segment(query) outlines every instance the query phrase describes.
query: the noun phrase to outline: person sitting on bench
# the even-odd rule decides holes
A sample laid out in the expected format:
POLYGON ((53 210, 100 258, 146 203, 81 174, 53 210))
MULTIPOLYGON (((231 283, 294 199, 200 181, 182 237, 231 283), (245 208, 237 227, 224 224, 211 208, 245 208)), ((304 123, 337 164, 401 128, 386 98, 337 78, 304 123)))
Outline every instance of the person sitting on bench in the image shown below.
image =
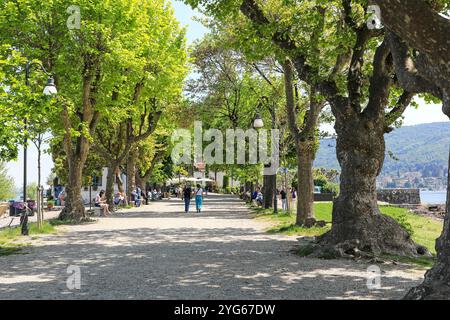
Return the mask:
POLYGON ((99 194, 98 193, 95 199, 95 207, 98 207, 102 209, 103 213, 103 215, 101 212, 101 216, 106 216, 110 214, 109 207, 104 196, 105 195, 105 191, 103 190, 101 190, 99 194))

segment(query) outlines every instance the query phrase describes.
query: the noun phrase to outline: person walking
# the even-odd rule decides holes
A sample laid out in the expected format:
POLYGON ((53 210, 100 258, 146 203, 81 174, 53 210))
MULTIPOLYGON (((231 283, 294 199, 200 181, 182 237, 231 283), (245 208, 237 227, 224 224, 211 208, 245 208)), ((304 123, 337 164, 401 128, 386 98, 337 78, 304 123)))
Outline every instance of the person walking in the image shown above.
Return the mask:
POLYGON ((296 206, 296 202, 297 194, 296 190, 293 186, 292 191, 292 207, 295 207, 296 206))
POLYGON ((182 195, 182 200, 184 200, 185 208, 185 213, 188 213, 189 211, 190 202, 191 200, 192 190, 190 186, 191 185, 186 185, 183 190, 182 195))
POLYGON ((200 213, 202 208, 203 196, 203 189, 200 184, 197 184, 197 189, 195 193, 195 197, 196 207, 197 213, 200 213))
POLYGON ((283 212, 286 212, 287 210, 287 195, 285 190, 283 188, 280 192, 280 196, 282 204, 282 208, 283 212))

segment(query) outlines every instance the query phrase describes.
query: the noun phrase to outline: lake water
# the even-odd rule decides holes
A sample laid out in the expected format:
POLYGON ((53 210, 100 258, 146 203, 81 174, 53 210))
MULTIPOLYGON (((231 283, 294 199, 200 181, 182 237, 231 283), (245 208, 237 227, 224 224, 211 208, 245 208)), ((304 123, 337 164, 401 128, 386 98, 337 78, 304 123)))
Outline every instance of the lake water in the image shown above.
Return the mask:
POLYGON ((446 202, 446 191, 420 191, 421 203, 424 204, 445 204, 446 202))

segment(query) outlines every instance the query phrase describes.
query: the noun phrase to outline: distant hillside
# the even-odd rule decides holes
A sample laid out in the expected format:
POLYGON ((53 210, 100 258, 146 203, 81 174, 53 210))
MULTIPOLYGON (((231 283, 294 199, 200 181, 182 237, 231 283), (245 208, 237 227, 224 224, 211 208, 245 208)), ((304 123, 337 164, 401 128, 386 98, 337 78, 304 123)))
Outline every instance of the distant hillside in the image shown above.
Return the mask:
MULTIPOLYGON (((442 176, 445 169, 448 163, 448 156, 450 141, 450 122, 441 122, 437 123, 423 124, 412 126, 407 126, 396 129, 392 132, 385 135, 386 141, 386 157, 383 169, 382 175, 389 174, 400 174, 406 172, 419 171, 424 176, 442 176), (388 155, 390 150, 394 157, 400 159, 396 161, 388 155)), ((316 157, 315 166, 329 168, 340 169, 335 154, 335 140, 323 140, 320 144, 320 148, 316 157)))

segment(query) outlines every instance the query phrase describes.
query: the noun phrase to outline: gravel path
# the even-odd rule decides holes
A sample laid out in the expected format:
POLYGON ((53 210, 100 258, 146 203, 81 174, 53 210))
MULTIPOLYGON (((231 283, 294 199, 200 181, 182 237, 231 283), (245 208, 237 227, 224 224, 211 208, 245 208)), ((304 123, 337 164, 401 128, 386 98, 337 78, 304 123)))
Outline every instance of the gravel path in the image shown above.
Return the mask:
POLYGON ((100 218, 98 223, 75 226, 61 226, 59 234, 40 237, 32 241, 33 245, 24 249, 26 253, 0 257, 0 299, 350 299, 390 299, 401 298, 407 290, 422 279, 424 271, 405 266, 383 264, 378 266, 382 269, 381 289, 371 290, 367 288, 367 264, 343 260, 322 260, 297 257, 289 251, 298 243, 295 237, 265 234, 266 224, 253 219, 240 200, 231 196, 209 195, 201 214, 191 213, 187 216, 182 211, 182 202, 176 199, 154 203, 137 209, 130 209, 106 218, 100 218), (69 290, 66 284, 69 265, 79 266, 81 273, 81 288, 69 290))

